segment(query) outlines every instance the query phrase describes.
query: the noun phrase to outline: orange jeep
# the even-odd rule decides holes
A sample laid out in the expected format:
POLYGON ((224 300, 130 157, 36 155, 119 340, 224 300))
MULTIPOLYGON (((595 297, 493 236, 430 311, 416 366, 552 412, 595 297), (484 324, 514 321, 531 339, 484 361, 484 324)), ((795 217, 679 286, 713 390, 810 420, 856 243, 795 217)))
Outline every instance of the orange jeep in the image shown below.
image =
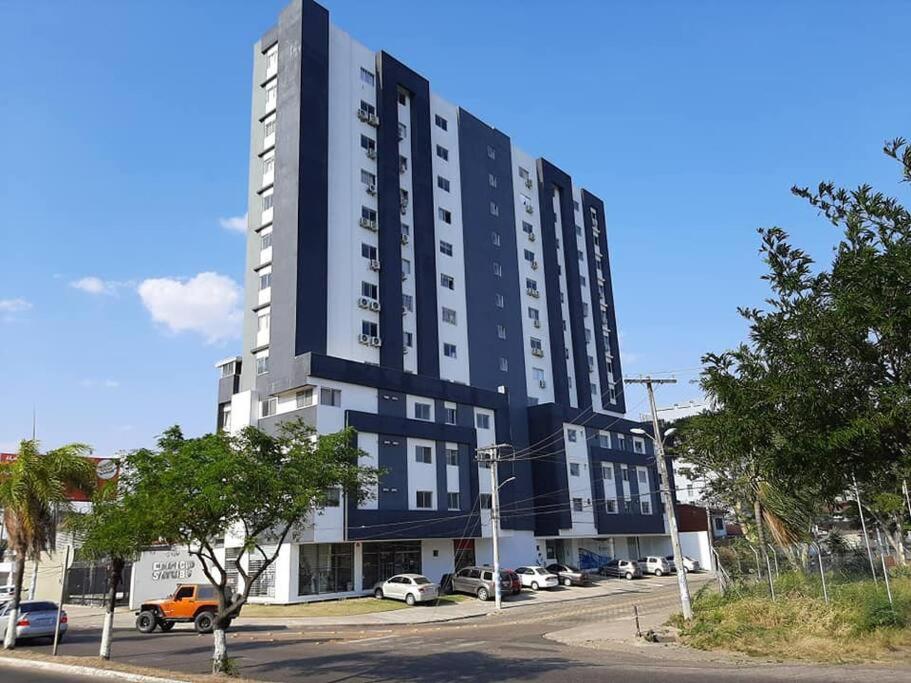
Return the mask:
POLYGON ((170 631, 177 622, 193 623, 197 633, 212 633, 218 603, 215 588, 206 584, 179 584, 171 596, 163 599, 144 602, 137 613, 136 628, 142 633, 151 633, 159 626, 164 633, 170 631))

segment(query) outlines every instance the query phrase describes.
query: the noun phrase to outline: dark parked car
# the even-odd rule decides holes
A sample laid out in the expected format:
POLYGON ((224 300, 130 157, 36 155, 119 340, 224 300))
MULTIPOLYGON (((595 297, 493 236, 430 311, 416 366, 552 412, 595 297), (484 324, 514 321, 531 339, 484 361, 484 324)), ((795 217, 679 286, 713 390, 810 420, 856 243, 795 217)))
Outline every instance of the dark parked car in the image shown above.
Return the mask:
MULTIPOLYGON (((493 598, 495 594, 494 573, 491 567, 466 567, 455 574, 452 578, 452 592, 461 592, 475 595, 481 600, 487 600, 493 598)), ((514 587, 513 580, 501 570, 500 575, 500 585, 501 595, 507 595, 512 594, 514 587)))
POLYGON ((557 575, 564 586, 577 585, 586 585, 590 583, 590 578, 587 573, 571 565, 559 563, 553 563, 546 567, 547 571, 557 575))

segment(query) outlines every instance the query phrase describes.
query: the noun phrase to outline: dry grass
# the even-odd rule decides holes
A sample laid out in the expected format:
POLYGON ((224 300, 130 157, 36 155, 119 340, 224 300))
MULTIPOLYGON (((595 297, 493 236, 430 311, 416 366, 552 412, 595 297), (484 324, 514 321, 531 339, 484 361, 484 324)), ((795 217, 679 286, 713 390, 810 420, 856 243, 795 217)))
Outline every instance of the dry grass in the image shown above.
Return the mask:
MULTIPOLYGON (((428 606, 420 605, 410 608, 403 601, 389 600, 378 600, 372 597, 366 597, 286 605, 268 605, 248 604, 243 607, 240 617, 272 618, 291 617, 295 618, 352 616, 406 609, 426 609, 428 606)), ((451 595, 440 598, 437 602, 429 603, 430 606, 436 605, 445 606, 455 604, 464 600, 467 596, 451 595)))
POLYGON ((835 663, 878 662, 911 662, 911 579, 895 578, 893 585, 896 601, 895 609, 890 608, 881 586, 877 590, 870 581, 849 582, 831 587, 831 604, 827 606, 811 580, 783 576, 777 589, 778 599, 773 602, 759 585, 735 595, 722 596, 715 593, 701 592, 694 604, 695 620, 681 629, 685 644, 702 649, 724 649, 762 657, 835 663))

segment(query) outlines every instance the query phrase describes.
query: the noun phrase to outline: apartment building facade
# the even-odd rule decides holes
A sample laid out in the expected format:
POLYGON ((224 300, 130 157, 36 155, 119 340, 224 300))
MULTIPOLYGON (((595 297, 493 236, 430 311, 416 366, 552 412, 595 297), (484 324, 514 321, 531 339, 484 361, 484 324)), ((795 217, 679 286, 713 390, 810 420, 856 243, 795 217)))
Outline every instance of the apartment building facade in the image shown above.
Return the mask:
POLYGON ((666 539, 651 445, 629 431, 639 423, 626 419, 603 202, 551 162, 525 153, 504 133, 432 92, 428 80, 385 52, 373 52, 330 23, 327 10, 311 0, 294 0, 254 47, 245 312, 242 355, 219 362, 218 428, 234 431, 251 424, 273 431, 281 421, 300 417, 323 433, 355 427, 363 464, 387 470, 371 500, 358 505, 340 494, 338 505, 316 512, 306 530, 287 545, 254 594, 262 599, 287 602, 369 590, 375 581, 398 571, 420 571, 435 580, 458 565, 490 562, 490 470, 476 459, 476 449, 497 443, 510 443, 515 457, 499 465, 503 562, 510 566, 554 560, 596 563, 607 557, 664 551, 666 539))

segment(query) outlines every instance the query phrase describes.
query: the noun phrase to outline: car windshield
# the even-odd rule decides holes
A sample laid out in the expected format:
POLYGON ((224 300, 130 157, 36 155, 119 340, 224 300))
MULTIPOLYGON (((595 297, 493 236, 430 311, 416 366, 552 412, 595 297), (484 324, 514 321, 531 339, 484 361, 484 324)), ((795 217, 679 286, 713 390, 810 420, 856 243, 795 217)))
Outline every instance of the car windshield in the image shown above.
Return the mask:
POLYGON ((420 576, 414 578, 414 583, 420 585, 421 585, 432 583, 426 577, 420 576))
POLYGON ((50 611, 57 611, 57 605, 51 602, 26 602, 20 605, 19 610, 22 613, 50 611))

